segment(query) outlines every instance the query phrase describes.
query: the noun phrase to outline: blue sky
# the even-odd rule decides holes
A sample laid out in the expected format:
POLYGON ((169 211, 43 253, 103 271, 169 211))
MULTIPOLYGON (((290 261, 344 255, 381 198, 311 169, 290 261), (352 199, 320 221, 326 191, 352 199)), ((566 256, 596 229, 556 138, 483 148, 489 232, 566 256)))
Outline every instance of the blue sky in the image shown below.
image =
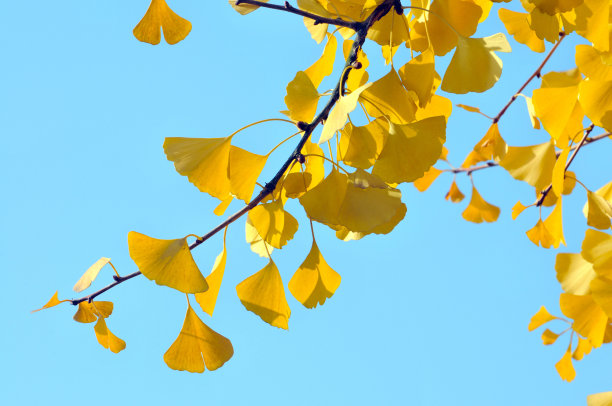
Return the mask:
MULTIPOLYGON (((55 2, 5 2, 0 41, 4 61, 0 67, 0 132, 3 142, 0 252, 5 276, 2 287, 4 333, 0 338, 2 365, 0 403, 38 405, 85 403, 92 405, 184 403, 274 405, 340 404, 429 405, 583 405, 587 394, 610 390, 609 361, 612 351, 604 346, 576 364, 577 378, 570 384, 561 381, 553 367, 565 350, 566 337, 552 347, 543 347, 538 334, 526 331, 530 317, 544 304, 557 315, 560 287, 554 276, 554 252, 533 246, 524 233, 538 221, 535 209, 512 221, 509 212, 517 200, 530 203, 534 192, 497 167, 473 175, 483 198, 501 207, 499 222, 473 225, 460 218, 468 199, 457 206, 443 200, 452 176, 441 176, 427 192, 419 193, 410 185, 401 186, 408 213, 393 233, 344 244, 328 228, 315 224, 316 237, 325 259, 343 278, 337 293, 321 307, 307 311, 286 291, 292 311, 288 332, 269 326, 241 306, 234 286, 267 264, 244 243, 244 221, 237 221, 228 231, 228 263, 214 317, 198 313, 206 324, 232 340, 236 355, 220 370, 195 375, 168 369, 161 358, 180 331, 186 309, 185 296, 139 276, 100 297, 116 304, 107 326, 127 343, 127 349, 116 356, 98 345, 91 326, 72 322, 73 307, 67 304, 31 315, 58 289, 61 299, 77 296, 70 289, 85 269, 102 256, 110 257, 122 275, 136 271, 127 250, 127 233, 133 230, 159 238, 178 238, 190 233, 203 234, 220 221, 212 212, 217 202, 192 186, 166 159, 162 147, 164 137, 222 137, 251 122, 281 115, 286 84, 321 55, 322 47, 311 40, 299 18, 264 9, 242 18, 224 1, 171 0, 168 5, 193 23, 192 33, 180 44, 152 46, 138 42, 130 33, 148 7, 148 1, 63 1, 55 2)), ((490 93, 452 96, 453 102, 477 106, 494 116, 543 59, 509 38, 514 53, 500 55, 505 64, 501 80, 490 93)), ((446 133, 451 162, 459 165, 490 124, 485 118, 455 109, 446 133)), ((610 180, 610 143, 605 141, 584 149, 571 167, 593 190, 610 180)), ((287 247, 272 254, 286 284, 310 248, 310 233, 301 208, 294 202, 287 207, 300 221, 300 230, 287 247)), ((546 142, 546 134, 531 129, 523 100, 517 100, 500 123, 501 134, 512 146, 546 142)), ((579 187, 564 204, 566 246, 560 252, 578 252, 587 225, 580 211, 587 197, 579 187)), ((241 146, 262 154, 295 130, 287 124, 271 122, 242 133, 234 139, 241 146)), ((207 275, 223 244, 219 235, 193 252, 201 270, 207 275)), ((544 71, 573 68, 573 41, 567 41, 544 71)), ((272 155, 261 179, 268 179, 292 148, 291 144, 272 155)), ((368 47, 374 79, 387 72, 375 47, 368 47)), ((480 36, 506 31, 492 20, 479 27, 480 36)), ((111 281, 110 270, 105 268, 93 288, 99 288, 111 281)), ((469 196, 469 179, 458 177, 459 187, 469 196)), ((396 61, 397 68, 409 58, 405 50, 396 61)), ((448 56, 439 62, 439 72, 449 62, 448 56)))

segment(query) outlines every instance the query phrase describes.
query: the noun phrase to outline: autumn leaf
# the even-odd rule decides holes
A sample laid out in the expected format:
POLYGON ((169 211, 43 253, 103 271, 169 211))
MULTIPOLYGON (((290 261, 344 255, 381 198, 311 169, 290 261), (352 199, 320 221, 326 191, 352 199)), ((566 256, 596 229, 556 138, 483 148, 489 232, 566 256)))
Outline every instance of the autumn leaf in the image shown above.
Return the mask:
POLYGON ((499 208, 485 201, 473 185, 471 199, 469 204, 463 212, 462 217, 466 220, 475 223, 490 222, 494 222, 498 219, 500 212, 499 208))
POLYGON ((402 83, 408 91, 414 91, 418 98, 420 107, 425 107, 431 99, 435 90, 434 84, 435 72, 435 67, 434 54, 431 49, 427 49, 419 55, 411 60, 400 68, 398 73, 402 83))
POLYGON ((332 138, 336 132, 343 128, 348 118, 348 114, 356 108, 359 96, 366 89, 371 86, 371 83, 367 83, 354 91, 350 94, 345 96, 341 96, 325 122, 318 144, 322 144, 332 138))
POLYGON ((415 118, 416 105, 408 92, 404 87, 397 73, 393 67, 386 75, 372 83, 368 88, 364 90, 361 98, 364 106, 371 117, 380 117, 387 116, 394 124, 407 124, 413 122, 415 118))
POLYGON ((516 41, 527 46, 534 52, 544 52, 545 48, 543 40, 539 38, 530 26, 531 22, 531 16, 527 13, 520 13, 506 9, 500 8, 498 12, 500 20, 503 22, 509 34, 513 36, 516 41))
POLYGON ((94 327, 94 330, 98 343, 109 350, 114 353, 118 353, 126 348, 126 344, 124 340, 121 339, 116 336, 109 330, 103 317, 100 317, 94 327))
MULTIPOLYGON (((260 7, 256 5, 246 4, 236 5, 237 1, 238 0, 228 0, 229 4, 238 12, 243 15, 249 14, 259 8, 260 7)), ((269 1, 267 0, 261 0, 262 2, 266 3, 269 1)))
POLYGON ((90 323, 95 321, 99 318, 105 318, 109 317, 112 313, 113 309, 113 303, 106 301, 95 301, 91 302, 85 301, 81 301, 78 305, 77 311, 73 317, 74 320, 81 323, 90 323))
POLYGON ((541 338, 543 342, 544 345, 553 345, 559 336, 559 334, 557 334, 548 329, 546 329, 542 334, 541 338))
POLYGON ((569 382, 573 381, 576 375, 575 369, 573 368, 572 361, 572 354, 569 348, 564 354, 560 361, 555 364, 555 367, 560 377, 565 381, 569 382))
POLYGON ((508 146, 506 156, 500 161, 500 165, 510 173, 515 179, 524 181, 539 190, 546 188, 551 183, 552 177, 552 173, 556 160, 554 146, 551 141, 543 144, 523 147, 516 147, 508 146))
POLYGON ((582 245, 582 254, 583 258, 593 264, 593 268, 598 275, 607 276, 612 277, 612 236, 608 234, 599 231, 588 229, 586 232, 582 245))
POLYGON ((592 264, 585 260, 581 254, 563 253, 559 253, 556 258, 555 269, 557 273, 557 279, 566 293, 570 293, 576 295, 585 295, 589 293, 589 286, 591 282, 596 276, 592 264))
POLYGON ((223 251, 217 256, 212 268, 211 272, 206 278, 209 288, 207 291, 195 294, 195 297, 202 310, 212 316, 214 311, 221 284, 223 279, 227 259, 226 238, 227 228, 224 234, 223 243, 223 251))
POLYGON ((601 393, 593 394, 587 396, 587 406, 608 406, 612 405, 612 392, 603 392, 601 393))
POLYGON ((161 39, 160 28, 163 30, 165 40, 168 44, 172 45, 184 40, 191 30, 192 26, 190 22, 179 16, 170 9, 165 0, 152 0, 146 14, 134 29, 133 32, 134 36, 140 41, 149 43, 153 45, 159 44, 161 39))
POLYGON ((549 322, 556 319, 556 317, 552 316, 543 305, 534 316, 533 315, 528 326, 528 331, 532 331, 549 322))
POLYGON ((316 113, 319 98, 319 94, 315 86, 307 74, 302 71, 298 71, 295 77, 287 86, 287 94, 285 97, 285 102, 290 113, 290 118, 295 121, 302 121, 308 123, 312 121, 316 113))
POLYGON ((91 284, 96 278, 98 274, 103 267, 110 262, 110 258, 102 257, 91 266, 86 271, 77 282, 72 289, 76 292, 80 292, 88 288, 91 284))
POLYGON ((588 338, 593 347, 597 348, 601 346, 604 339, 604 335, 608 321, 608 316, 594 300, 591 296, 579 296, 566 293, 562 293, 560 297, 560 307, 563 314, 569 318, 573 319, 572 328, 582 336, 588 338))
POLYGON ((266 163, 268 156, 264 156, 255 154, 232 145, 230 149, 229 163, 230 190, 232 194, 246 203, 250 202, 257 180, 263 169, 266 163))
POLYGON ((418 191, 422 192, 427 190, 443 171, 432 166, 422 177, 414 181, 413 184, 418 191))
POLYGON ((453 203, 458 203, 462 201, 464 199, 465 195, 461 192, 456 183, 455 179, 454 178, 449 190, 445 196, 445 200, 449 200, 453 203))
POLYGON ((32 311, 31 313, 37 312, 41 310, 56 306, 63 302, 67 302, 71 301, 67 299, 63 300, 59 300, 58 295, 58 291, 56 291, 50 300, 42 307, 38 309, 32 311))
POLYGON ((291 240, 298 229, 298 222, 291 214, 284 210, 283 203, 279 200, 258 205, 249 212, 248 217, 252 225, 256 228, 258 233, 263 239, 267 243, 275 248, 281 248, 291 240))
POLYGON ((387 126, 382 119, 377 119, 364 126, 353 126, 350 122, 342 129, 339 147, 339 151, 342 161, 346 164, 355 168, 367 169, 371 167, 382 151, 388 132, 387 126))

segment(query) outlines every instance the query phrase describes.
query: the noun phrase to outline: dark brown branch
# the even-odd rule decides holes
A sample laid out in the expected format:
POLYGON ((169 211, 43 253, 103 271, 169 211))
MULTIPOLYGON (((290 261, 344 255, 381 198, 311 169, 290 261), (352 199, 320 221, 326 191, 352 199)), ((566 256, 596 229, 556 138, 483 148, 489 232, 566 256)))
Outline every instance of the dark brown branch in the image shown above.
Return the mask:
MULTIPOLYGON (((345 64, 344 73, 338 81, 329 100, 323 109, 309 125, 298 121, 297 125, 304 133, 295 149, 275 175, 264 187, 262 191, 248 204, 243 208, 229 217, 195 242, 188 248, 192 250, 241 217, 256 206, 275 190, 276 186, 293 161, 300 158, 302 149, 316 127, 328 117, 330 111, 339 99, 342 87, 350 70, 354 69, 358 53, 366 39, 368 31, 373 24, 394 8, 395 0, 384 0, 372 13, 367 19, 356 27, 356 36, 345 64)), ((71 304, 75 305, 86 300, 90 302, 96 297, 123 282, 141 274, 142 272, 138 271, 123 277, 114 276, 115 282, 83 298, 71 300, 71 304)), ((259 3, 249 0, 248 4, 259 3)), ((247 4, 246 0, 240 2, 247 4)))
POLYGON ((243 4, 245 4, 283 11, 302 16, 314 20, 316 25, 323 23, 328 24, 350 28, 354 30, 358 30, 361 23, 348 21, 338 18, 329 18, 301 10, 293 6, 286 0, 283 5, 279 5, 267 3, 255 0, 236 0, 236 6, 243 4))

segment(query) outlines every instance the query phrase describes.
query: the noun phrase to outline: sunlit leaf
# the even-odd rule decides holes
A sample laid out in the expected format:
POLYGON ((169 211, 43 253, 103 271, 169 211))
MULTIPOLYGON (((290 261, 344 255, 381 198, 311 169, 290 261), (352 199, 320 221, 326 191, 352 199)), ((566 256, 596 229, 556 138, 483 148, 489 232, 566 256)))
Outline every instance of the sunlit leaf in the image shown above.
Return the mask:
POLYGON ((100 317, 94 327, 94 330, 97 340, 101 346, 108 349, 114 353, 118 353, 126 348, 126 344, 124 340, 121 339, 116 336, 109 330, 103 317, 100 317))
POLYGON ((95 321, 99 318, 105 318, 109 317, 112 313, 113 309, 113 303, 106 301, 94 301, 90 304, 87 300, 79 303, 77 311, 73 317, 74 320, 81 323, 90 323, 95 321))
POLYGON ((290 113, 290 119, 297 121, 302 121, 308 123, 312 121, 316 113, 319 94, 316 88, 311 81, 307 74, 302 71, 298 71, 295 77, 287 86, 287 94, 285 97, 285 103, 290 113))
POLYGON ((555 268, 557 273, 557 279, 561 284, 563 290, 567 293, 578 295, 585 295, 589 293, 589 286, 591 282, 596 276, 591 263, 585 260, 581 254, 563 253, 559 253, 556 258, 555 268))
POLYGON ((189 304, 186 315, 181 331, 177 338, 164 355, 164 361, 171 369, 202 373, 206 368, 211 371, 219 368, 223 365, 232 357, 234 352, 232 344, 228 339, 214 331, 201 321, 189 304))
POLYGON ((462 201, 464 199, 465 195, 461 192, 456 183, 455 179, 454 178, 449 190, 445 196, 445 200, 449 200, 454 203, 458 203, 462 201))
POLYGON ((475 223, 490 222, 494 222, 498 219, 500 212, 499 208, 485 201, 473 185, 471 199, 469 204, 463 212, 462 217, 466 220, 475 223))
POLYGON ((552 185, 552 190, 557 196, 561 196, 563 192, 564 188, 565 169, 568 156, 569 156, 570 148, 568 147, 563 149, 557 158, 553 168, 551 181, 552 185))
POLYGON ((110 258, 102 257, 97 261, 89 268, 86 271, 77 282, 72 289, 76 292, 80 292, 88 288, 91 284, 96 278, 98 274, 103 267, 110 262, 110 258))
POLYGON ((509 146, 505 157, 500 161, 500 165, 508 171, 515 179, 524 181, 540 190, 544 189, 551 183, 552 177, 552 173, 556 160, 555 150, 552 142, 548 142, 542 144, 523 147, 515 147, 509 146))
POLYGON ((554 344, 557 339, 560 336, 548 329, 546 329, 543 333, 541 337, 542 340, 544 345, 549 345, 554 344))
POLYGON ((306 191, 311 189, 320 183, 323 179, 325 175, 323 151, 317 144, 307 141, 302 150, 302 153, 305 157, 304 170, 300 171, 297 165, 294 170, 286 176, 282 184, 288 198, 296 198, 302 196, 306 191))
POLYGON ((193 259, 187 243, 187 237, 179 239, 167 240, 153 238, 131 230, 128 234, 128 243, 130 256, 144 276, 160 285, 167 286, 185 293, 196 293, 203 292, 208 289, 208 285, 193 259))
POLYGON ((584 240, 582 244, 582 256, 588 261, 593 264, 593 268, 597 274, 612 278, 612 235, 607 234, 599 231, 588 229, 586 232, 584 240))
POLYGON ((550 248, 553 243, 553 238, 551 234, 546 227, 545 223, 540 219, 539 219, 535 226, 526 232, 527 237, 537 246, 541 246, 544 248, 550 248))
POLYGON ((286 245, 288 241, 292 239, 298 228, 298 222, 291 214, 284 210, 283 203, 279 200, 263 204, 257 206, 249 212, 248 216, 252 225, 256 228, 260 236, 271 246, 279 249, 286 245))
POLYGON ((280 274, 274 262, 270 260, 270 262, 261 270, 238 284, 236 288, 238 296, 240 300, 246 309, 256 314, 264 321, 278 328, 288 329, 288 321, 291 312, 286 300, 284 289, 280 274))
POLYGON ((134 29, 133 34, 140 41, 149 43, 154 45, 159 44, 161 39, 160 28, 163 30, 165 40, 169 44, 175 44, 182 40, 188 35, 191 30, 192 26, 190 22, 174 13, 167 4, 165 0, 152 0, 146 14, 134 29))
POLYGON ((547 14, 552 15, 562 12, 567 12, 583 3, 583 0, 527 0, 528 2, 533 4, 539 9, 547 14))
POLYGON ((524 206, 520 201, 516 201, 518 202, 513 206, 511 215, 513 220, 517 220, 515 219, 529 206, 524 206))
POLYGON ((462 166, 471 166, 477 162, 487 160, 493 160, 498 162, 504 158, 508 147, 506 143, 500 134, 498 124, 494 123, 489 128, 487 132, 479 142, 474 147, 474 151, 479 157, 476 162, 470 163, 465 162, 462 166))
POLYGON ((262 257, 269 258, 269 254, 273 251, 274 248, 270 246, 267 246, 263 239, 259 234, 257 230, 250 220, 248 216, 245 223, 245 232, 246 242, 250 244, 251 250, 257 254, 262 257))
POLYGON ((528 326, 528 331, 532 331, 549 322, 556 319, 556 317, 552 316, 543 305, 534 316, 533 315, 528 326))
POLYGON ((322 24, 316 24, 316 21, 306 17, 305 16, 303 20, 305 26, 309 32, 312 38, 319 44, 325 39, 329 27, 328 24, 320 23, 322 24))
POLYGON ((229 165, 230 183, 230 189, 232 194, 247 203, 250 202, 256 183, 257 179, 264 167, 268 157, 252 153, 243 149, 231 145, 229 165))
POLYGON ((422 177, 425 173, 439 158, 442 152, 442 145, 446 139, 446 119, 442 116, 437 116, 405 125, 396 125, 389 122, 389 132, 383 149, 373 167, 372 173, 389 183, 411 182, 422 177))
POLYGON ((582 81, 579 87, 579 97, 580 103, 583 108, 586 115, 596 125, 604 128, 608 131, 612 131, 612 80, 604 81, 590 79, 582 81))
MULTIPOLYGON (((305 74, 307 75, 315 89, 320 85, 323 79, 332 73, 337 49, 337 41, 335 35, 327 34, 328 40, 321 56, 315 63, 305 70, 305 74)), ((308 122, 311 120, 303 120, 308 122)))
POLYGON ((600 81, 608 81, 612 80, 612 55, 608 52, 604 53, 599 51, 593 47, 588 45, 577 45, 575 57, 577 67, 579 68, 580 72, 590 79, 600 81))
POLYGON ((612 204, 603 197, 596 193, 587 190, 588 202, 588 211, 587 224, 595 228, 603 230, 611 228, 612 208, 612 204))
POLYGON ((355 168, 367 169, 372 166, 382 151, 388 131, 386 123, 382 123, 382 119, 377 119, 364 126, 354 126, 349 122, 341 132, 341 136, 339 146, 339 155, 344 163, 355 168))
POLYGON ((38 309, 32 311, 32 313, 37 312, 41 310, 56 306, 61 303, 71 301, 67 299, 63 300, 59 300, 58 295, 58 291, 56 291, 50 300, 42 307, 38 309))
POLYGON ((597 348, 601 346, 603 342, 605 330, 608 323, 608 316, 594 300, 591 296, 579 296, 566 293, 562 293, 560 297, 560 308, 564 315, 574 320, 572 326, 573 329, 582 336, 588 338, 593 347, 597 348))
POLYGON ((582 339, 584 338, 578 336, 578 344, 572 355, 572 358, 576 360, 582 360, 584 356, 589 354, 592 349, 593 348, 588 339, 582 339))
POLYGON ((535 32, 537 37, 548 42, 553 43, 557 42, 559 38, 560 26, 560 19, 558 15, 550 15, 536 8, 530 12, 530 20, 529 24, 531 29, 535 32))
POLYGON ((500 20, 503 22, 509 34, 513 36, 516 41, 529 47, 533 52, 544 52, 545 48, 543 40, 538 37, 530 27, 531 19, 530 15, 527 13, 521 13, 501 8, 500 8, 498 12, 500 20))
MULTIPOLYGON (((260 7, 256 5, 246 4, 236 5, 237 0, 228 0, 229 4, 237 11, 241 14, 245 15, 259 8, 260 7)), ((268 0, 260 0, 263 2, 268 2, 268 0)))
POLYGON ((521 96, 523 96, 528 112, 532 126, 535 129, 539 129, 541 128, 539 119, 538 118, 535 111, 535 107, 534 107, 532 98, 528 97, 521 94, 521 96))
POLYGON ((612 280, 602 276, 598 276, 592 280, 590 284, 590 288, 592 296, 595 301, 603 310, 608 316, 612 315, 612 280))
MULTIPOLYGON (((351 69, 349 73, 348 77, 346 81, 346 88, 351 91, 355 90, 367 82, 369 76, 366 69, 369 65, 369 61, 364 51, 360 48, 357 53, 357 57, 356 62, 360 62, 362 66, 361 69, 351 69)), ((345 59, 348 59, 350 53, 353 45, 353 40, 345 40, 343 43, 343 52, 345 59)))
POLYGON ((444 116, 448 120, 452 112, 453 105, 451 101, 447 98, 434 94, 428 104, 424 108, 420 108, 416 110, 415 116, 415 120, 419 121, 428 118, 438 116, 444 116))
POLYGON ((418 191, 423 192, 428 189, 435 180, 443 171, 432 166, 422 177, 414 181, 413 184, 418 191))
POLYGON ((446 71, 441 85, 441 89, 451 93, 462 94, 470 92, 483 92, 489 89, 499 80, 502 70, 502 60, 493 52, 511 52, 510 46, 502 32, 492 36, 481 38, 469 38, 459 37, 457 48, 446 71))
POLYGON ((434 92, 434 83, 435 67, 434 54, 431 49, 427 49, 422 53, 408 62, 399 69, 399 76, 403 85, 407 90, 415 92, 418 98, 420 107, 425 107, 429 102, 434 92))
POLYGON ((566 245, 564 237, 563 229, 562 210, 562 199, 559 198, 554 208, 544 222, 546 228, 550 234, 551 240, 551 244, 554 248, 558 248, 561 244, 566 245))
POLYGON ((612 406, 612 391, 610 392, 605 392, 589 395, 587 397, 587 406, 612 406))
POLYGON ((222 216, 225 212, 233 200, 233 197, 234 196, 230 195, 224 199, 213 211, 214 214, 218 216, 222 216))
POLYGON ((408 92, 404 87, 396 71, 393 67, 386 75, 374 82, 368 89, 364 91, 361 98, 367 111, 370 116, 377 117, 387 116, 393 123, 400 124, 404 124, 411 123, 415 118, 416 105, 408 92))
POLYGON ((367 83, 346 96, 341 96, 335 106, 330 113, 323 127, 321 135, 318 144, 322 144, 330 139, 334 136, 335 132, 343 128, 348 118, 348 114, 356 108, 359 97, 362 92, 372 85, 372 83, 367 83))
POLYGON ((612 51, 610 48, 610 30, 609 26, 611 5, 608 1, 594 0, 584 0, 584 4, 576 8, 576 12, 580 17, 584 19, 584 26, 577 29, 578 33, 590 41, 595 49, 604 52, 612 51))
POLYGON ((206 139, 202 138, 180 138, 166 138, 163 146, 168 160, 173 162, 178 173, 185 176, 201 191, 221 200, 226 200, 230 192, 229 165, 231 145, 231 137, 206 139))
POLYGON ((571 353, 570 349, 568 349, 563 356, 560 361, 555 364, 556 369, 561 378, 565 381, 570 382, 574 380, 576 373, 573 367, 571 353))
POLYGON ((322 305, 326 300, 332 296, 340 284, 341 278, 325 261, 314 239, 312 247, 308 255, 293 276, 289 282, 288 287, 294 297, 307 308, 315 308, 318 304, 322 305))
POLYGON ((222 252, 217 256, 212 268, 211 272, 206 278, 209 288, 206 292, 196 293, 195 297, 202 310, 212 316, 214 311, 221 284, 223 279, 227 257, 225 235, 224 235, 222 252))

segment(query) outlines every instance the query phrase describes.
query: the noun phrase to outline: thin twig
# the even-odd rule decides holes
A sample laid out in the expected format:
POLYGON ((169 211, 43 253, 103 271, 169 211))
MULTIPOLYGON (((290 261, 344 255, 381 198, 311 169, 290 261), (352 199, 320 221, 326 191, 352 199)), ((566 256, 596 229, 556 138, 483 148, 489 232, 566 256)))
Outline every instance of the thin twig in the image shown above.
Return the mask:
MULTIPOLYGON (((355 68, 358 53, 366 39, 368 31, 373 24, 395 7, 396 0, 386 0, 374 9, 366 20, 356 25, 356 36, 341 76, 336 85, 330 99, 322 110, 309 125, 299 121, 298 126, 304 133, 295 149, 275 175, 264 187, 256 197, 243 208, 229 217, 188 247, 192 250, 241 217, 256 206, 275 190, 277 184, 292 162, 300 156, 303 147, 316 127, 328 117, 330 111, 339 99, 341 89, 351 69, 355 68)), ((114 277, 115 282, 85 297, 70 301, 74 306, 86 300, 90 302, 96 297, 114 287, 142 273, 138 271, 123 277, 114 277)), ((251 0, 244 0, 239 3, 251 4, 260 3, 251 0)), ((262 7, 268 3, 261 3, 262 7)))

